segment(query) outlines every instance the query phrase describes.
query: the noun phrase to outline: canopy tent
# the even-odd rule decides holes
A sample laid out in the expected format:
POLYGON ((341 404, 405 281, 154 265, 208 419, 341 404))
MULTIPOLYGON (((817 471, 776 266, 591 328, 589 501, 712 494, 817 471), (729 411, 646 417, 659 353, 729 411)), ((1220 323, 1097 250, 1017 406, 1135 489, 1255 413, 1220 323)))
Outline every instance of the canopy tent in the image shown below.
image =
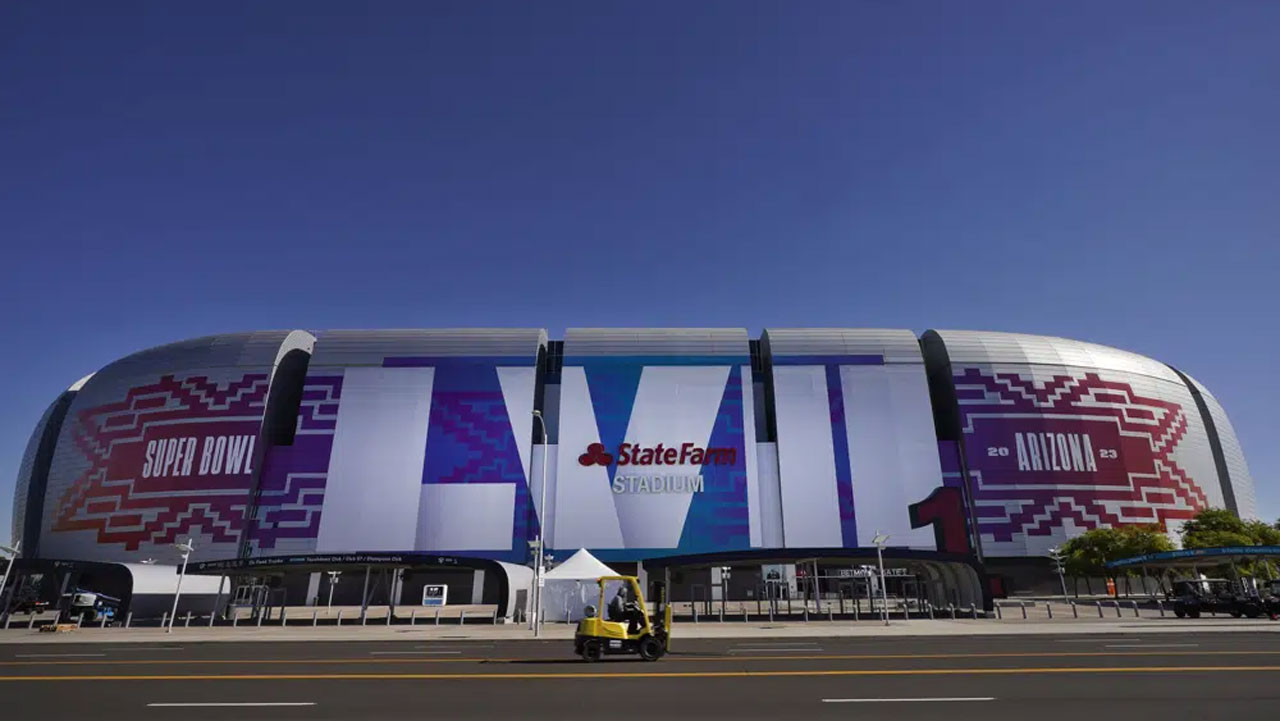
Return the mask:
POLYGON ((550 621, 575 622, 583 617, 583 609, 586 605, 595 603, 598 599, 598 587, 595 581, 602 576, 618 575, 615 571, 600 561, 585 549, 580 549, 564 562, 547 572, 542 595, 543 617, 550 621))
POLYGON ((1201 569, 1211 571, 1216 567, 1228 566, 1233 584, 1241 584, 1247 589, 1257 590, 1257 581, 1262 578, 1275 583, 1274 572, 1268 564, 1280 562, 1280 546, 1226 546, 1168 551, 1148 554, 1112 561, 1105 564, 1106 568, 1122 571, 1139 571, 1144 578, 1153 571, 1163 591, 1161 575, 1188 576, 1192 579, 1207 579, 1201 569), (1264 561, 1264 572, 1251 578, 1241 577, 1236 565, 1252 561, 1264 561))
POLYGON ((1155 568, 1194 568, 1198 566, 1209 566, 1217 564, 1231 564, 1254 560, 1280 560, 1280 546, 1234 546, 1176 550, 1149 554, 1111 561, 1105 564, 1107 568, 1130 568, 1134 567, 1155 568))

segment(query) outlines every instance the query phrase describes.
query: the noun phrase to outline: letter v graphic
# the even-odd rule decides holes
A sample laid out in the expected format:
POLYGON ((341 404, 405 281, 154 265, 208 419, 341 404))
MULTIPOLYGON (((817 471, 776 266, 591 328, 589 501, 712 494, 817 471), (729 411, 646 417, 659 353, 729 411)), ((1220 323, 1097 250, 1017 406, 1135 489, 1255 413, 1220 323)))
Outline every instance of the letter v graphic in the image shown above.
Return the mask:
POLYGON ((615 457, 608 467, 608 479, 611 484, 616 474, 618 447, 624 440, 631 417, 643 368, 640 364, 615 363, 583 365, 600 439, 608 453, 615 457))

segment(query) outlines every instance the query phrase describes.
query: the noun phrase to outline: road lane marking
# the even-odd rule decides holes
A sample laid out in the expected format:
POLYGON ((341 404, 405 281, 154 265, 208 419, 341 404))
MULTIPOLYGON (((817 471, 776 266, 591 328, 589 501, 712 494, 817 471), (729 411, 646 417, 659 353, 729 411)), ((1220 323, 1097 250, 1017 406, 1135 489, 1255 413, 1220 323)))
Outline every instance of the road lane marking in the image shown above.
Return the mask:
POLYGON ((148 703, 146 707, 300 707, 315 706, 315 702, 186 702, 182 703, 148 703))
POLYGON ((112 651, 132 652, 155 651, 178 651, 185 650, 185 647, 117 647, 108 649, 112 651))
POLYGON ((68 658, 73 657, 105 657, 105 653, 28 653, 26 654, 15 654, 15 658, 60 658, 64 657, 68 658))
MULTIPOLYGON (((289 659, 194 659, 186 658, 148 659, 126 660, 121 659, 99 660, 35 661, 0 661, 0 667, 9 666, 58 666, 81 665, 129 666, 142 665, 268 665, 284 664, 307 665, 409 663, 447 663, 492 662, 496 661, 511 662, 529 661, 534 659, 489 659, 481 657, 455 658, 418 658, 398 657, 374 658, 362 657, 340 658, 303 658, 289 659)), ((563 660, 572 661, 575 659, 569 658, 563 660)))
POLYGON ((1090 637, 1092 638, 1074 639, 1055 639, 1056 642, 1061 643, 1099 643, 1107 641, 1114 641, 1118 640, 1125 641, 1141 641, 1141 638, 1123 638, 1117 639, 1113 637, 1090 637))
POLYGON ((420 651, 371 651, 370 654, 375 656, 382 655, 415 655, 438 654, 444 655, 461 654, 461 651, 443 650, 422 650, 420 651))
POLYGON ((1197 647, 1201 644, 1189 643, 1134 643, 1130 644, 1107 644, 1105 648, 1154 648, 1191 647, 1197 647))
POLYGON ((124 675, 42 676, 0 676, 0 682, 81 681, 187 681, 314 680, 520 680, 591 679, 678 678, 810 677, 989 675, 1088 674, 1179 673, 1203 673, 1280 672, 1280 666, 1148 666, 1144 667, 1066 667, 919 669, 867 669, 670 672, 473 673, 426 673, 380 674, 337 673, 329 674, 256 674, 124 675))
MULTIPOLYGON (((278 665, 282 664, 311 665, 419 663, 423 664, 454 663, 517 664, 521 663, 562 661, 573 664, 578 660, 570 656, 511 658, 457 657, 443 658, 393 656, 379 657, 266 659, 137 659, 0 661, 0 667, 29 666, 104 666, 177 665, 278 665)), ((1137 657, 1152 656, 1169 657, 1192 656, 1280 656, 1280 650, 1246 650, 1154 651, 1132 650, 1125 651, 1002 652, 982 653, 884 654, 845 654, 732 656, 733 661, 801 661, 957 659, 1137 657)), ((730 656, 691 656, 669 655, 664 657, 665 662, 711 662, 727 660, 730 656)))
POLYGON ((823 698, 822 703, 898 703, 921 702, 987 702, 996 700, 995 697, 934 697, 930 698, 823 698))
POLYGON ((752 647, 748 648, 739 648, 731 649, 727 652, 731 654, 742 653, 758 653, 762 652, 779 653, 808 653, 825 650, 820 647, 752 647))

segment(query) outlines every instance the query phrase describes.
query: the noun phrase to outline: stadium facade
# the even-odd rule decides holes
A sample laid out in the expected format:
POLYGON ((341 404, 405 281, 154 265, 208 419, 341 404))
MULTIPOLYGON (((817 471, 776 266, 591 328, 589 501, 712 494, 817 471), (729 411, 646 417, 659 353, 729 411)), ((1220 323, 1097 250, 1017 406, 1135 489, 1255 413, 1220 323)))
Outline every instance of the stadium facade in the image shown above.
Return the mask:
POLYGON ((174 542, 192 537, 206 569, 305 568, 314 580, 327 561, 398 558, 529 565, 530 543, 543 529, 553 557, 585 547, 607 562, 667 568, 863 557, 877 534, 888 534, 891 554, 908 562, 963 559, 980 572, 1012 568, 1089 528, 1143 523, 1173 529, 1204 507, 1225 507, 1244 517, 1255 516, 1252 480, 1230 421, 1208 389, 1174 367, 1127 351, 1059 338, 991 332, 864 329, 768 329, 755 339, 744 329, 570 329, 557 341, 540 329, 275 331, 212 336, 146 350, 110 364, 57 397, 35 428, 19 471, 12 526, 26 558, 125 563, 172 557, 174 542))

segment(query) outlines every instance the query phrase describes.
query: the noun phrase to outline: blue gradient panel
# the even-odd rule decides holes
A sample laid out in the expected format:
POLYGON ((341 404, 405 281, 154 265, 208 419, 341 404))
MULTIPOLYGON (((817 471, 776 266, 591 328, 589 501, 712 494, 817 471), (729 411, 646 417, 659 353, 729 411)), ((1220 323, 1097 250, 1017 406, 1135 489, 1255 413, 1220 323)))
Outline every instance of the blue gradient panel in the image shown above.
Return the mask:
POLYGON ((694 494, 685 521, 677 552, 683 554, 711 552, 717 550, 736 550, 750 548, 750 537, 745 444, 741 367, 736 365, 731 368, 707 447, 729 447, 737 449, 735 462, 730 465, 704 464, 701 470, 705 483, 703 492, 694 494))
MULTIPOLYGON (((611 363, 595 364, 583 366, 601 441, 609 452, 613 453, 625 439, 636 397, 644 364, 630 363, 611 363)), ((608 477, 611 484, 617 468, 617 457, 608 465, 608 477)))
POLYGON ((842 543, 846 547, 857 547, 856 517, 851 476, 851 470, 841 376, 839 365, 825 365, 834 457, 842 543))

